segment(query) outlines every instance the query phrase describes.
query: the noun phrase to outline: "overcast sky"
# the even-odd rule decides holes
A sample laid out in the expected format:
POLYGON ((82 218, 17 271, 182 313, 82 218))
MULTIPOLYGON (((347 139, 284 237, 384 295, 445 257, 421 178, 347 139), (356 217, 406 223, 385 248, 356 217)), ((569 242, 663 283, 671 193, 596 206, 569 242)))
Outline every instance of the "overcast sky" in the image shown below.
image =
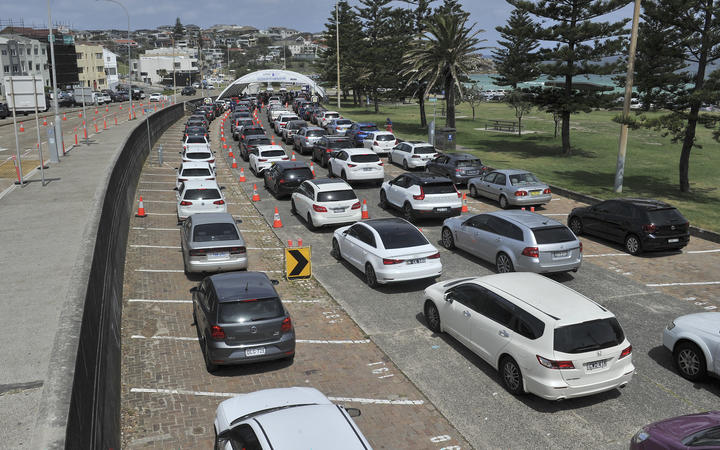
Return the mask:
MULTIPOLYGON (((174 24, 176 17, 180 17, 182 23, 193 23, 204 28, 216 24, 228 24, 249 25, 262 29, 273 26, 284 26, 302 31, 321 32, 335 2, 331 0, 130 0, 119 0, 129 9, 131 29, 154 28, 161 25, 174 24)), ((120 6, 103 0, 51 0, 53 22, 66 23, 77 29, 127 28, 127 19, 120 6)), ((461 0, 462 5, 470 14, 470 20, 477 23, 479 28, 486 30, 481 36, 489 41, 485 45, 494 46, 498 37, 495 27, 504 24, 512 8, 503 0, 461 0)), ((46 0, 1 0, 0 21, 24 19, 26 25, 44 25, 48 21, 46 0)), ((632 7, 628 6, 613 17, 631 17, 632 7)), ((358 0, 350 0, 350 5, 359 5, 358 0)), ((395 1, 396 5, 408 5, 401 1, 395 1)))

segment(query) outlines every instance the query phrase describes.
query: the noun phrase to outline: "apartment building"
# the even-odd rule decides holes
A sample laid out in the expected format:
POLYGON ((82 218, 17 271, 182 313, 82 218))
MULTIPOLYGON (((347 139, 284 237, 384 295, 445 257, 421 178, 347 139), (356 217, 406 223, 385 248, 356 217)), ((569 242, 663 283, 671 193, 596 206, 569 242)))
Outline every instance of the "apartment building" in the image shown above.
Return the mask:
POLYGON ((107 77, 105 73, 105 68, 103 47, 99 45, 87 43, 75 43, 77 57, 78 75, 80 84, 85 87, 90 87, 94 90, 104 89, 108 88, 107 77))

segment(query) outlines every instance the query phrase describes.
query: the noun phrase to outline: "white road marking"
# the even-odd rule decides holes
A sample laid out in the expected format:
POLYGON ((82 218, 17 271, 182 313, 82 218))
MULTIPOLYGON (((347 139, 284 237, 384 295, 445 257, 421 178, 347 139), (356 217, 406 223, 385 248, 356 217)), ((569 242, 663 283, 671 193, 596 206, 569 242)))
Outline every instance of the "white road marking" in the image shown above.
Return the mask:
POLYGON ((137 269, 134 271, 138 272, 159 273, 184 273, 184 270, 172 269, 137 269))
POLYGON ((180 231, 180 228, 162 228, 144 227, 132 227, 132 229, 137 230, 141 230, 160 231, 180 231))
POLYGON ((144 200, 144 203, 160 203, 173 204, 177 204, 177 202, 175 201, 167 201, 149 200, 144 200))
POLYGON ((263 232, 267 230, 238 230, 242 233, 246 233, 259 232, 263 232))
POLYGON ((170 182, 166 181, 146 181, 140 180, 140 183, 153 184, 170 184, 170 182))
POLYGON ((135 248, 150 248, 169 249, 181 249, 181 246, 172 246, 152 245, 130 245, 130 247, 135 248))
MULTIPOLYGON (((131 388, 130 392, 135 393, 154 393, 159 394, 182 395, 207 396, 214 397, 235 397, 244 394, 240 393, 214 392, 202 391, 195 391, 180 389, 163 389, 141 388, 131 388)), ((408 405, 414 406, 424 404, 424 400, 400 400, 378 399, 347 397, 330 397, 329 395, 328 400, 335 402, 342 402, 368 404, 408 405)))
POLYGON ((134 339, 145 339, 166 340, 189 341, 196 341, 199 339, 196 337, 184 337, 162 336, 153 336, 149 338, 144 337, 146 336, 138 335, 132 335, 131 338, 134 339))
POLYGON ((155 192, 175 192, 174 190, 170 189, 152 189, 140 188, 142 189, 138 189, 138 191, 155 192))
POLYGON ((175 213, 152 213, 148 212, 145 214, 149 215, 160 216, 177 216, 177 214, 175 213))
POLYGON ((646 284, 647 287, 659 287, 682 286, 687 286, 710 285, 720 285, 720 281, 708 281, 704 282, 686 282, 664 283, 656 283, 646 284))
POLYGON ((570 214, 566 213, 541 213, 542 215, 547 216, 567 216, 570 214))
POLYGON ((689 251, 684 252, 686 253, 691 254, 713 253, 717 253, 720 252, 720 249, 712 249, 710 250, 689 251))
POLYGON ((606 257, 615 256, 631 256, 630 254, 624 253, 607 253, 605 254, 583 255, 583 258, 606 257))
POLYGON ((176 177, 176 174, 172 173, 164 174, 143 173, 142 172, 142 176, 162 176, 167 177, 169 176, 176 177))
POLYGON ((283 298, 282 303, 298 303, 302 304, 309 303, 319 303, 323 300, 318 299, 310 300, 284 300, 283 298))
MULTIPOLYGON (((296 343, 309 344, 366 344, 370 343, 370 340, 310 340, 296 339, 296 343)), ((143 339, 166 340, 189 341, 197 341, 198 337, 191 337, 155 335, 150 337, 148 337, 141 335, 132 335, 131 339, 143 339)))
POLYGON ((366 365, 371 366, 385 364, 383 363, 385 362, 381 361, 379 362, 369 363, 366 365))
POLYGON ((246 247, 247 250, 284 250, 284 247, 246 247))
POLYGON ((128 299, 128 303, 166 303, 179 304, 192 303, 192 300, 185 300, 163 299, 128 299))

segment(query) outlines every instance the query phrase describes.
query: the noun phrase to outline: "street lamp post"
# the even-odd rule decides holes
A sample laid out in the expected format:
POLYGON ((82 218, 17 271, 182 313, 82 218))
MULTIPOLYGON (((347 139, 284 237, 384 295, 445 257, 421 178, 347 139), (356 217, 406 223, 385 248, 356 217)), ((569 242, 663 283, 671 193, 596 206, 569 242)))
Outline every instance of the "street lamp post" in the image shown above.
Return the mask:
MULTIPOLYGON (((58 102, 58 96, 57 81, 54 50, 54 36, 52 30, 51 12, 50 5, 50 0, 47 1, 48 14, 48 38, 50 42, 50 49, 52 72, 53 94, 54 123, 55 135, 55 146, 49 145, 50 160, 55 163, 59 161, 59 146, 63 144, 62 126, 59 115, 58 102)), ((41 160, 41 166, 43 163, 41 160)))
POLYGON ((338 111, 341 107, 340 100, 340 56, 339 51, 340 53, 339 42, 339 4, 340 3, 336 2, 336 51, 337 85, 337 105, 338 111))
POLYGON ((130 20, 129 13, 125 6, 121 2, 117 0, 103 0, 117 4, 123 9, 126 14, 127 18, 128 38, 127 37, 128 59, 128 79, 129 101, 129 120, 133 119, 132 118, 132 112, 133 108, 132 95, 133 94, 131 80, 131 75, 132 71, 131 66, 131 47, 130 43, 131 41, 130 20))

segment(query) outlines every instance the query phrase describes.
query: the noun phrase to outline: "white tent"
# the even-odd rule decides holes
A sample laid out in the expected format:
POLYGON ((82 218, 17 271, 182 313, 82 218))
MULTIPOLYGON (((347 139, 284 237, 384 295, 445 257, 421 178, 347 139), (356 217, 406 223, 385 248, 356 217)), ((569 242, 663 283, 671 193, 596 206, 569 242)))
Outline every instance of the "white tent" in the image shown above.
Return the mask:
POLYGON ((315 81, 304 75, 296 72, 285 70, 262 70, 247 74, 237 79, 227 86, 219 96, 218 99, 240 96, 244 93, 250 93, 264 90, 263 84, 269 85, 271 83, 303 85, 309 86, 311 91, 318 93, 321 97, 325 97, 325 91, 315 81))

